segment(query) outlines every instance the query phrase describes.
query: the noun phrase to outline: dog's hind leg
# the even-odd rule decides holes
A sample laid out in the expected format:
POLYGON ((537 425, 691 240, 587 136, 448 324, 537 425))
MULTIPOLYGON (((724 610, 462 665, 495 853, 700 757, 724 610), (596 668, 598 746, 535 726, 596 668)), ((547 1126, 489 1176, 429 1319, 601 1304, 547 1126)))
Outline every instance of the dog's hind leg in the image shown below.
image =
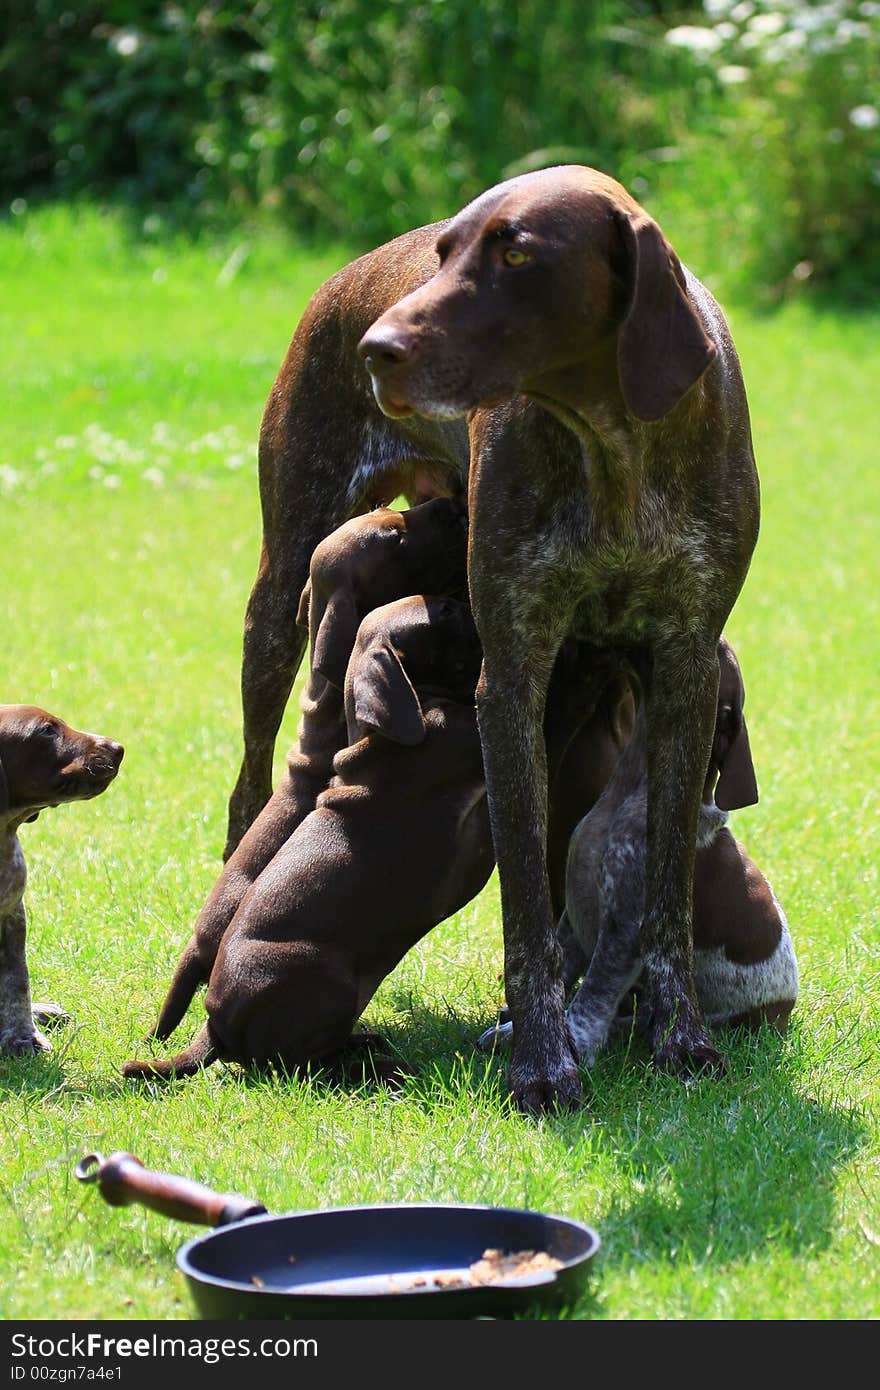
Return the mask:
POLYGON ((640 914, 634 919, 628 914, 619 917, 611 912, 603 916, 603 927, 584 979, 567 1009, 566 1018, 573 1045, 581 1061, 591 1067, 606 1043, 617 1016, 619 1005, 641 974, 642 962, 638 950, 640 914))
MULTIPOLYGON (((228 859, 271 795, 273 756, 276 737, 307 642, 307 631, 295 623, 314 548, 341 523, 369 506, 372 486, 387 460, 362 420, 346 414, 330 417, 322 395, 317 405, 302 383, 296 391, 270 398, 262 428, 260 447, 260 491, 263 531, 260 564, 246 609, 241 676, 244 753, 240 771, 230 799, 227 837, 223 858, 228 859)), ((401 447, 393 442, 388 445, 388 459, 401 447)))
MULTIPOLYGON (((241 768, 229 802, 229 821, 223 859, 228 860, 249 828, 271 796, 274 747, 281 721, 307 644, 307 633, 295 623, 296 606, 307 579, 311 551, 325 533, 320 527, 306 539, 298 536, 292 563, 273 567, 264 543, 259 569, 247 606, 244 629, 241 686, 244 750, 241 768)), ((336 518, 329 518, 327 530, 331 530, 336 518)))

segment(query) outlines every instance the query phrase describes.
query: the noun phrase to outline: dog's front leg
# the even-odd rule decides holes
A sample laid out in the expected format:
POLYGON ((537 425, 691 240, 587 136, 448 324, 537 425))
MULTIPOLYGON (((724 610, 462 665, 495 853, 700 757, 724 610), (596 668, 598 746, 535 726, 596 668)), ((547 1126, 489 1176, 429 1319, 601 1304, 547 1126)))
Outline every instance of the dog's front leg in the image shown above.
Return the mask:
POLYGON ((473 614, 485 655, 477 693, 477 712, 483 755, 488 807, 501 890, 506 998, 514 1035, 508 1082, 515 1104, 530 1113, 579 1102, 581 1094, 578 1068, 565 1021, 561 950, 558 942, 547 867, 548 780, 544 717, 551 671, 578 597, 567 551, 558 544, 558 497, 575 494, 580 460, 560 426, 555 450, 547 451, 547 418, 514 403, 509 408, 475 415, 470 423, 472 454, 469 488, 468 578, 473 614))
POLYGON ((29 978, 26 960, 26 916, 23 904, 19 903, 15 908, 0 918, 0 1056, 20 1056, 50 1049, 50 1044, 36 1026, 32 1013, 29 978))
POLYGON ((484 670, 477 692, 477 708, 484 758, 490 818, 501 887, 505 986, 514 1039, 509 1075, 509 1088, 518 1107, 538 1113, 557 1105, 577 1103, 581 1094, 578 1072, 565 1021, 560 949, 556 936, 546 861, 547 792, 545 751, 541 723, 546 686, 522 653, 518 654, 508 646, 504 654, 504 672, 517 671, 519 679, 498 679, 492 648, 486 649, 484 670))
POLYGON ((693 880, 697 819, 711 744, 717 700, 716 638, 698 643, 691 638, 661 643, 654 650, 647 707, 647 756, 648 772, 646 897, 642 933, 642 950, 652 1026, 652 1045, 656 1064, 681 1072, 724 1067, 724 1060, 711 1042, 700 1010, 693 978, 692 917, 693 880))

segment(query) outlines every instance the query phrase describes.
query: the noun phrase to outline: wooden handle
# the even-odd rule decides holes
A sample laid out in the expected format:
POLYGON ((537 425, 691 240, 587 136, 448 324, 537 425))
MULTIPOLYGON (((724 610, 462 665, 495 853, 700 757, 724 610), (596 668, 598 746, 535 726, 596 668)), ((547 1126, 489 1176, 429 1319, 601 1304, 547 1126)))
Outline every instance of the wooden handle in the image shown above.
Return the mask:
POLYGON ((134 1155, 126 1152, 114 1152, 106 1159, 98 1154, 88 1154, 76 1165, 75 1174, 80 1181, 92 1183, 96 1182, 103 1199, 112 1206, 138 1204, 177 1220, 211 1226, 223 1225, 254 1215, 265 1213, 266 1207, 237 1195, 223 1194, 185 1177, 148 1170, 134 1155))

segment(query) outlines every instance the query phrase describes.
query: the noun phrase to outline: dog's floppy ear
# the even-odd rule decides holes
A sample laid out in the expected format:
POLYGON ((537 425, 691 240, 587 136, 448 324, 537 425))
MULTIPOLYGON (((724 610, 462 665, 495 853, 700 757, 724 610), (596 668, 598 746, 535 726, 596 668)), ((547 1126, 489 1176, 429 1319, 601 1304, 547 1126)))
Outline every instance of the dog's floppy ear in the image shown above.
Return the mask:
POLYGON ((655 222, 646 215, 617 214, 625 248, 630 295, 629 305, 618 335, 618 374, 624 400, 631 413, 643 421, 655 421, 671 410, 700 377, 716 355, 715 346, 707 336, 685 292, 681 263, 655 222))
POLYGON ((0 814, 6 813, 10 808, 8 785, 2 763, 2 759, 0 759, 0 814))
POLYGON ((394 742, 413 747, 424 741, 426 729, 418 697, 394 648, 385 641, 371 646, 363 653, 351 678, 346 700, 346 713, 349 739, 363 737, 364 732, 377 732, 394 742))
POLYGON ((331 685, 341 690, 344 688, 346 672, 360 622, 360 617, 352 593, 342 586, 332 593, 322 613, 316 612, 318 605, 311 602, 309 618, 311 637, 311 670, 320 675, 331 685))
POLYGON ((295 621, 297 626, 308 628, 309 626, 311 595, 312 588, 311 583, 311 579, 309 577, 301 594, 295 621))
POLYGON ((745 690, 738 660, 733 648, 723 635, 719 639, 717 653, 719 673, 719 700, 712 754, 712 764, 719 774, 714 797, 715 803, 721 810, 732 810, 756 804, 759 798, 748 733, 744 717, 745 690))
POLYGON ((739 730, 719 761, 719 776, 715 791, 715 803, 721 810, 733 810, 756 804, 760 800, 745 719, 740 715, 739 730))

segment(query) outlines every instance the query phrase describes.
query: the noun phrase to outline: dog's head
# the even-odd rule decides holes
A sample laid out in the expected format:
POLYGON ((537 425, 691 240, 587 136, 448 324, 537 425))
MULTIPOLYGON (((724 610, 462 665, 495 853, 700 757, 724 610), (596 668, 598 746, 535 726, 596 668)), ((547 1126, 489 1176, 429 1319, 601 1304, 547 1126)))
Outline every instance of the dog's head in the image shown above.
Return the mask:
POLYGON ((584 166, 564 166, 520 176, 489 189, 450 221, 437 242, 440 267, 430 280, 381 315, 358 344, 381 409, 394 419, 417 413, 436 418, 454 418, 522 391, 570 422, 573 414, 589 413, 590 405, 616 399, 639 420, 654 421, 670 411, 703 374, 717 352, 689 299, 682 265, 656 223, 616 181, 584 166))
POLYGON ((731 645, 722 636, 718 645, 719 682, 716 722, 703 800, 707 803, 713 801, 721 810, 731 810, 757 804, 759 797, 748 734, 743 712, 745 695, 739 663, 731 645))
POLYGON ((122 745, 110 739, 72 729, 61 719, 38 707, 27 705, 0 705, 0 813, 8 819, 34 820, 42 809, 70 801, 88 799, 101 794, 117 774, 124 752, 122 745))
POLYGON ((300 599, 296 622, 309 628, 311 670, 341 691, 344 687, 346 670, 361 620, 370 610, 412 593, 446 594, 466 587, 467 515, 460 503, 450 498, 435 498, 402 512, 382 507, 347 521, 318 544, 310 561, 310 577, 300 599))
POLYGON ((426 732, 420 697, 442 697, 472 705, 483 654, 468 605, 454 599, 413 596, 393 602, 373 611, 361 623, 347 673, 345 689, 345 709, 349 742, 354 742, 370 733, 377 733, 394 742, 414 746, 423 741, 426 732))

